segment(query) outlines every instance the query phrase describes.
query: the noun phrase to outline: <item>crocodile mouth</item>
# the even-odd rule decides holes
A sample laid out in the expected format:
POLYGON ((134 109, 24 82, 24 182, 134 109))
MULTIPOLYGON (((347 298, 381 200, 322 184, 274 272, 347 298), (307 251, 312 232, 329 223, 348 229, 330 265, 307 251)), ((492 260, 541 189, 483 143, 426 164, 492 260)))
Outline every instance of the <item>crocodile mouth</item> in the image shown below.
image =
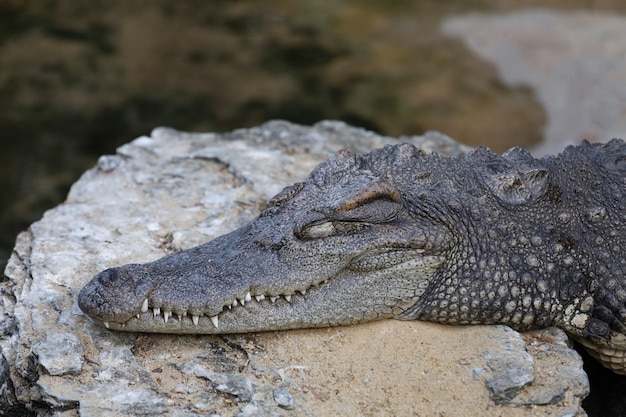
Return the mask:
POLYGON ((209 323, 215 330, 219 330, 219 317, 231 310, 241 308, 249 308, 254 304, 280 304, 281 302, 292 303, 306 295, 308 291, 325 284, 328 279, 312 285, 307 289, 302 290, 289 294, 274 295, 258 294, 253 295, 250 291, 240 298, 234 298, 232 302, 222 307, 222 311, 215 315, 211 315, 189 309, 171 309, 159 307, 151 303, 149 297, 144 300, 140 312, 126 322, 122 323, 104 321, 103 324, 108 328, 117 330, 121 330, 137 321, 142 322, 157 322, 166 325, 173 323, 174 326, 188 320, 193 326, 202 327, 209 323), (206 320, 209 322, 201 323, 206 320))
MULTIPOLYGON (((220 307, 204 308, 168 307, 167 303, 155 300, 150 297, 144 299, 140 310, 126 322, 102 321, 108 329, 134 331, 167 332, 190 333, 223 333, 230 332, 230 325, 222 326, 225 321, 230 322, 278 314, 278 310, 284 310, 280 314, 289 314, 289 310, 302 310, 314 305, 313 299, 324 299, 338 291, 344 291, 349 285, 337 285, 347 273, 350 277, 378 274, 400 274, 438 265, 442 259, 437 256, 425 256, 423 249, 393 247, 371 249, 353 258, 344 269, 331 276, 312 281, 308 287, 303 287, 277 294, 271 294, 259 289, 250 289, 244 293, 234 296, 220 307)), ((355 288, 350 288, 352 293, 343 294, 349 299, 357 292, 355 288)), ((307 323, 307 325, 292 327, 318 327, 307 323)), ((355 287, 359 284, 351 284, 355 287)))

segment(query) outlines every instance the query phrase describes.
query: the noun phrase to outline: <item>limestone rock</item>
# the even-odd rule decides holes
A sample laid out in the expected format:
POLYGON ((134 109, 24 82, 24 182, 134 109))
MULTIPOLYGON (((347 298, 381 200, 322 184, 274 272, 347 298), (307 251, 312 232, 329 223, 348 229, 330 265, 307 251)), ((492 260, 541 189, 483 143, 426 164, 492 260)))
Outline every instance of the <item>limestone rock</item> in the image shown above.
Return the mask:
POLYGON ((491 370, 492 376, 486 380, 486 385, 490 392, 491 396, 495 403, 500 404, 504 404, 509 403, 514 398, 527 386, 533 383, 535 378, 533 357, 525 351, 525 344, 520 335, 509 328, 504 327, 503 331, 513 333, 509 339, 505 339, 499 340, 501 348, 487 353, 485 357, 488 368, 491 370))
MULTIPOLYGON (((19 236, 0 288, 0 415, 18 415, 31 409, 31 415, 85 416, 300 415, 455 415, 461 405, 466 416, 484 416, 487 409, 501 415, 584 415, 579 403, 589 389, 579 356, 561 342, 566 338, 559 330, 523 343, 519 334, 503 326, 451 327, 418 322, 383 321, 351 327, 225 336, 185 336, 110 332, 82 315, 75 298, 84 284, 98 271, 121 264, 154 260, 174 250, 189 248, 235 229, 254 218, 270 198, 283 187, 306 177, 313 167, 342 147, 361 152, 399 141, 336 122, 322 122, 310 128, 278 121, 225 134, 190 134, 162 128, 119 148, 116 155, 103 156, 72 188, 65 203, 51 210, 19 236), (526 383, 519 384, 501 400, 495 400, 487 387, 502 386, 507 374, 503 367, 518 367, 515 357, 523 359, 526 383), (558 363, 560 379, 555 379, 549 364, 558 363)), ((427 150, 456 155, 468 150, 439 133, 399 139, 427 150)))

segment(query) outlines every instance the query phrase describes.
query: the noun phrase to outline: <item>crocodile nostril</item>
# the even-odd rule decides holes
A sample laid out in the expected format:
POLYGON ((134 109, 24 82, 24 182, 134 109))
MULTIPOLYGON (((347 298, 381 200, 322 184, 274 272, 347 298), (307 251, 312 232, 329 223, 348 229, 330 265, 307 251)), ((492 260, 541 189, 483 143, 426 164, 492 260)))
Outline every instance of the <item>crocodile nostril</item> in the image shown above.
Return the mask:
POLYGON ((99 281, 104 285, 108 287, 109 287, 115 284, 119 277, 117 270, 113 268, 110 268, 100 273, 99 281))

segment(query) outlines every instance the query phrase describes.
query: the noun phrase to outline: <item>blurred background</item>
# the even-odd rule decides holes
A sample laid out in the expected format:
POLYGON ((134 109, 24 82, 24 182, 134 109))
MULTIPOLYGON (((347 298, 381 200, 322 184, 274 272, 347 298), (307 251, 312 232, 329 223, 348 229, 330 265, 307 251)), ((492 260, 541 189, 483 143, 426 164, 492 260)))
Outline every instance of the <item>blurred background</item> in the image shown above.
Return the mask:
MULTIPOLYGON (((221 132, 256 125, 275 117, 309 125, 323 119, 338 119, 388 135, 412 135, 435 129, 470 145, 485 144, 500 152, 514 145, 530 147, 543 140, 548 114, 532 82, 505 82, 501 69, 469 48, 465 39, 443 28, 446 20, 476 12, 500 15, 539 7, 559 13, 574 11, 611 14, 626 13, 626 4, 621 1, 564 0, 560 1, 500 0, 372 0, 350 1, 310 0, 288 1, 186 0, 168 1, 42 0, 22 1, 0 0, 0 233, 0 269, 7 260, 17 233, 42 216, 42 212, 62 202, 71 184, 103 154, 115 153, 115 148, 162 125, 184 130, 221 132)), ((488 34, 486 40, 502 38, 488 34)))
POLYGON ((419 134, 435 129, 469 145, 485 144, 500 152, 516 144, 534 149, 539 154, 585 138, 605 140, 626 130, 626 2, 619 0, 353 0, 244 1, 232 0, 21 0, 0 0, 0 269, 7 263, 16 235, 64 199, 72 183, 103 154, 111 154, 119 146, 162 125, 184 130, 221 132, 255 125, 277 118, 308 125, 324 119, 337 119, 390 136, 419 134))

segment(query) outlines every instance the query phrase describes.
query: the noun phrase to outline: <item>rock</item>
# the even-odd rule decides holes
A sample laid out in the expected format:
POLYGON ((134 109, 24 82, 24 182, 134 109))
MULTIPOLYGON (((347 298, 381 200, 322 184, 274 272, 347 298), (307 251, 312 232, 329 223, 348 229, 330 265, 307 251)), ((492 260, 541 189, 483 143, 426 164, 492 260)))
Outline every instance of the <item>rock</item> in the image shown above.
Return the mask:
POLYGON ((292 395, 286 390, 281 388, 276 388, 273 392, 274 399, 278 405, 282 408, 289 410, 293 409, 294 405, 294 400, 292 395))
POLYGON ((71 333, 55 333, 57 332, 46 335, 45 339, 33 347, 33 353, 37 356, 39 363, 45 370, 48 374, 58 376, 63 375, 80 374, 83 366, 83 350, 78 337, 71 333))
POLYGON ((0 415, 5 415, 18 414, 17 409, 23 408, 18 403, 14 393, 14 387, 10 377, 10 367, 4 356, 0 353, 0 415))
MULTIPOLYGON (((523 337, 503 326, 452 327, 420 322, 381 321, 350 327, 224 336, 187 336, 123 333, 106 330, 83 315, 75 300, 80 289, 97 272, 116 265, 154 260, 174 250, 189 248, 228 232, 253 219, 271 197, 283 187, 306 177, 314 166, 344 146, 360 152, 399 141, 336 122, 322 122, 310 128, 278 121, 225 134, 190 134, 162 128, 119 148, 116 155, 104 156, 74 184, 65 203, 47 212, 44 217, 19 236, 0 287, 0 390, 0 415, 114 416, 283 415, 291 406, 293 415, 456 415, 460 403, 466 416, 483 416, 486 409, 506 416, 584 414, 579 403, 586 394, 586 379, 579 356, 560 342, 566 337, 556 328, 543 336, 523 337), (519 384, 496 404, 487 386, 506 386, 506 367, 521 365, 533 384, 519 384), (534 408, 514 407, 531 400, 534 408)), ((425 149, 455 155, 468 150, 440 133, 399 139, 425 149)))
POLYGON ((192 365, 188 363, 185 363, 178 367, 181 372, 210 380, 213 384, 216 391, 230 394, 237 397, 240 402, 250 402, 255 391, 253 384, 250 379, 238 374, 232 374, 216 373, 209 371, 203 366, 196 364, 192 365))
POLYGON ((497 341, 500 345, 499 349, 485 353, 485 357, 486 363, 492 374, 486 381, 486 385, 490 392, 492 400, 497 404, 506 404, 516 397, 523 388, 534 382, 535 378, 534 365, 534 361, 530 354, 525 351, 525 344, 520 335, 507 327, 503 327, 503 331, 512 333, 509 339, 502 338, 497 341))
MULTIPOLYGON (((580 364, 580 358, 576 351, 572 349, 569 339, 564 332, 556 328, 551 328, 536 332, 528 332, 523 335, 528 350, 535 363, 536 378, 541 379, 541 386, 534 383, 509 402, 513 405, 535 405, 556 404, 571 396, 578 398, 584 398, 589 394, 590 388, 587 376, 580 364)), ((576 415, 577 410, 571 409, 572 415, 576 415)))

